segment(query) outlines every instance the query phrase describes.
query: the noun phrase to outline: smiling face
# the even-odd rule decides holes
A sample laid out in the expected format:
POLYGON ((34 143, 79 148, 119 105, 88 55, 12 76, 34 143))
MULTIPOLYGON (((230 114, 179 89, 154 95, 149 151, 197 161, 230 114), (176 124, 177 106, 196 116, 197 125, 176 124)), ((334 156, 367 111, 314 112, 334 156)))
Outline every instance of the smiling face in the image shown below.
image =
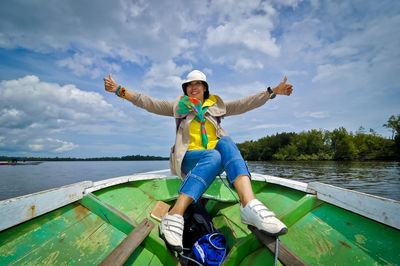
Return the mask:
POLYGON ((186 90, 188 97, 196 98, 197 99, 202 101, 200 102, 204 102, 204 93, 206 90, 206 89, 201 81, 193 81, 189 83, 188 82, 186 89, 186 90))

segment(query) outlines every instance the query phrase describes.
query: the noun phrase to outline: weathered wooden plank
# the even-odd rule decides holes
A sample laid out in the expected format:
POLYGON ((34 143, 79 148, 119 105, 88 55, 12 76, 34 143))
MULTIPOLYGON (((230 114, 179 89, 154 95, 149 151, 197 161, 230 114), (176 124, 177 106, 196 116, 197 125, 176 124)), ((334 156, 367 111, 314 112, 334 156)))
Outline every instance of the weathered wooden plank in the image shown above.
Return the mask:
POLYGON ((324 202, 317 199, 315 195, 305 194, 305 196, 303 197, 292 206, 283 213, 279 215, 278 216, 287 227, 290 227, 303 217, 313 210, 315 208, 324 203, 324 202))
MULTIPOLYGON (((309 265, 306 263, 298 256, 285 245, 281 242, 279 244, 278 258, 283 265, 297 266, 298 265, 300 266, 309 265)), ((269 236, 263 233, 254 227, 250 225, 248 227, 252 232, 259 240, 261 242, 274 254, 275 254, 276 242, 276 238, 274 237, 269 236)))
MULTIPOLYGON (((113 250, 117 245, 121 243, 126 236, 124 233, 111 226, 96 215, 91 213, 82 220, 59 232, 57 228, 50 228, 57 233, 46 241, 40 242, 35 247, 27 249, 25 254, 9 264, 15 265, 65 265, 69 264, 86 265, 96 265, 101 262, 102 257, 113 250)), ((0 264, 3 265, 9 265, 7 264, 0 264)))
MULTIPOLYGON (((136 222, 132 220, 123 213, 122 212, 96 197, 96 196, 92 194, 87 194, 80 202, 81 204, 115 227, 126 234, 130 234, 137 224, 136 222)), ((143 241, 143 246, 152 251, 160 260, 164 262, 168 265, 176 264, 176 259, 165 247, 164 241, 160 240, 160 242, 151 235, 143 241)), ((149 211, 148 215, 151 213, 149 211)))
POLYGON ((136 227, 137 223, 118 210, 106 203, 102 201, 92 194, 89 194, 82 198, 80 203, 87 208, 107 222, 114 226, 126 234, 128 234, 136 227))
POLYGON ((118 245, 100 264, 101 266, 112 265, 122 265, 126 262, 129 257, 133 252, 141 243, 147 236, 151 231, 154 226, 153 222, 146 218, 127 236, 127 238, 118 245))
POLYGON ((319 199, 334 205, 371 219, 380 222, 400 230, 400 202, 364 193, 346 189, 330 185, 317 182, 312 182, 308 184, 310 188, 316 191, 318 200, 319 199))
POLYGON ((76 201, 83 197, 84 190, 92 185, 91 180, 78 183, 44 191, 27 195, 6 200, 0 202, 0 231, 31 219, 76 201))

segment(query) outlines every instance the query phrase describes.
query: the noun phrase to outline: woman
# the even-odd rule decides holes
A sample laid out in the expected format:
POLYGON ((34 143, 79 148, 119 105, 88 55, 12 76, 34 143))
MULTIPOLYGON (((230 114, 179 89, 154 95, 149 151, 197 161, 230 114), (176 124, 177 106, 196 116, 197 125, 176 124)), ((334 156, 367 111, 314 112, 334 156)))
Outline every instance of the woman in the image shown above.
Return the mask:
POLYGON ((219 96, 210 94, 205 74, 196 69, 188 74, 182 85, 184 95, 180 95, 173 101, 169 101, 152 98, 140 93, 130 91, 117 84, 110 73, 109 78, 104 78, 105 90, 116 94, 120 97, 127 99, 135 105, 152 113, 175 117, 177 124, 175 144, 171 151, 170 160, 171 172, 180 176, 183 180, 176 203, 172 208, 163 218, 160 224, 160 235, 170 247, 180 252, 182 248, 182 239, 184 224, 183 214, 190 204, 197 201, 219 173, 225 171, 230 184, 236 189, 240 199, 241 218, 243 223, 252 225, 270 235, 277 236, 287 233, 287 227, 270 211, 259 201, 255 198, 251 187, 249 171, 236 145, 220 125, 220 119, 227 116, 240 114, 261 106, 268 100, 273 98, 277 95, 290 95, 292 91, 292 85, 286 83, 287 77, 276 87, 235 101, 223 102, 219 96))

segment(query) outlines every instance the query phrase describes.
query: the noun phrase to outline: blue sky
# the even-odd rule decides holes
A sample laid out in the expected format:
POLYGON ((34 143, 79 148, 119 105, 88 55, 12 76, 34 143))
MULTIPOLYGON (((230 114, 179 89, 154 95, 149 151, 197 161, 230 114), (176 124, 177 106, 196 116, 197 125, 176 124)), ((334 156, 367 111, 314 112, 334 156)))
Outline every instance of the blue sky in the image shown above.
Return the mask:
POLYGON ((211 93, 220 95, 226 101, 240 98, 278 84, 286 74, 295 91, 290 97, 280 96, 260 108, 239 116, 224 119, 221 123, 236 142, 256 139, 281 132, 299 132, 314 129, 332 130, 342 126, 353 133, 361 126, 373 129, 384 137, 391 137, 391 131, 382 127, 391 115, 400 113, 400 1, 303 1, 297 0, 239 1, 29 1, 16 0, 0 2, 0 155, 19 156, 81 157, 118 156, 134 154, 167 156, 174 141, 175 125, 172 118, 156 116, 134 106, 130 103, 104 91, 103 78, 112 72, 115 79, 129 89, 160 98, 172 100, 181 92, 181 82, 192 68, 206 72, 211 93))

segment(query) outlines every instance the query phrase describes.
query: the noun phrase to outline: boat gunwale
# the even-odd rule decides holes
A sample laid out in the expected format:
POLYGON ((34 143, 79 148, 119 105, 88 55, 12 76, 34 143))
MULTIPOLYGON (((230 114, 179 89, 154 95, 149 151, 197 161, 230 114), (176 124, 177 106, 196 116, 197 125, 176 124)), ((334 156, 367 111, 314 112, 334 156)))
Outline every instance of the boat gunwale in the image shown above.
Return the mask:
MULTIPOLYGON (((0 223, 0 232, 14 226, 79 200, 89 193, 109 187, 129 182, 142 180, 165 179, 177 179, 178 177, 170 173, 169 169, 154 171, 112 178, 94 182, 90 181, 84 181, 61 187, 0 201, 0 216, 4 218, 0 223), (56 195, 60 201, 53 200, 56 195), (47 202, 49 206, 43 204, 47 202)), ((357 214, 395 228, 400 230, 400 202, 393 200, 364 193, 316 182, 307 183, 273 176, 258 174, 252 174, 252 180, 275 184, 287 187, 310 194, 314 194, 318 199, 357 214), (378 204, 383 211, 379 213, 373 208, 372 204, 378 204), (363 210, 359 208, 361 199, 366 200, 367 203, 362 205, 363 210), (343 199, 344 194, 348 199, 345 203, 343 199), (382 217, 382 212, 386 215, 382 217)))

